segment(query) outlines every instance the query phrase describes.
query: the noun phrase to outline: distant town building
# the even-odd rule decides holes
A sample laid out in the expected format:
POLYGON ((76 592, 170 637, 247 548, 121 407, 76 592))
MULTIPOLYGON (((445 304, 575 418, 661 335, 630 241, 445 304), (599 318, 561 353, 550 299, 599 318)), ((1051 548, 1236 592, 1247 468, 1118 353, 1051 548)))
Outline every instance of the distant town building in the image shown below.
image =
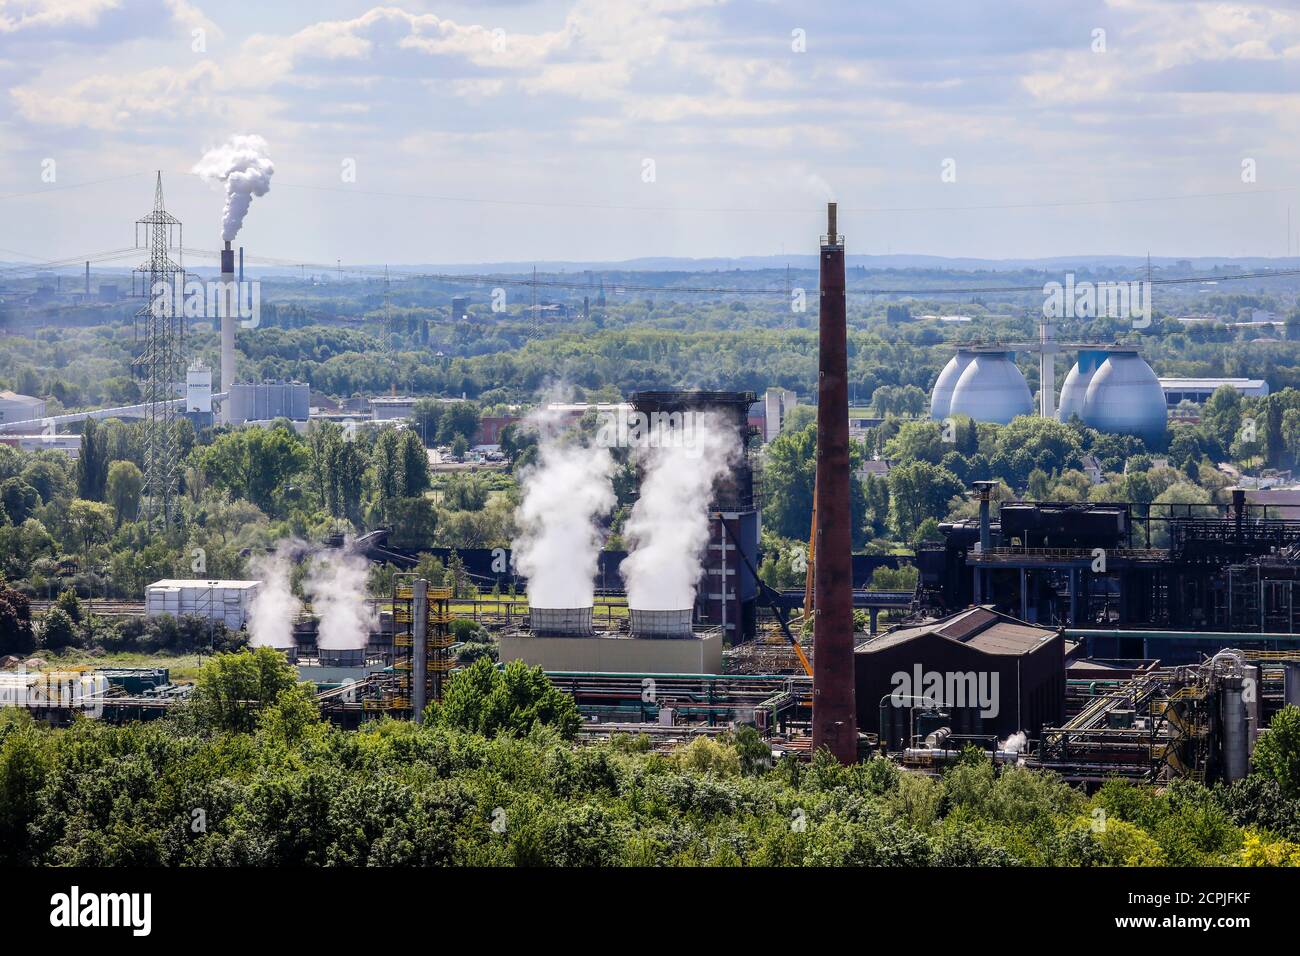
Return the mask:
POLYGON ((1220 386, 1230 386, 1246 397, 1261 397, 1269 395, 1269 387, 1266 381, 1257 379, 1237 378, 1186 378, 1162 377, 1158 380, 1168 406, 1176 406, 1185 400, 1197 404, 1203 404, 1220 386))
POLYGON ((466 296, 454 296, 451 301, 451 321, 457 321, 469 318, 469 298, 466 296))
POLYGON ((74 434, 60 434, 56 435, 34 434, 0 434, 0 444, 5 444, 25 452, 46 451, 58 451, 74 461, 80 456, 81 436, 74 434))

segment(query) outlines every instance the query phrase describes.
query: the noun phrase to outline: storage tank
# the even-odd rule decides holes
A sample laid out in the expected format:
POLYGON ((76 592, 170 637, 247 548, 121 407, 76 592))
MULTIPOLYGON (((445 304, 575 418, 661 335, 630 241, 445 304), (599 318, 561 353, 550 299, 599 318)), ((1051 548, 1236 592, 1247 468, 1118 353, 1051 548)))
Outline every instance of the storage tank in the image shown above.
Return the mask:
POLYGON ((1008 350, 974 351, 970 361, 962 372, 953 391, 949 415, 966 415, 976 421, 1006 424, 1017 416, 1033 414, 1032 397, 1023 375, 1013 361, 1013 353, 1008 350))
POLYGON ((1167 408, 1163 391, 1154 372, 1135 349, 1112 350, 1094 374, 1088 386, 1081 418, 1089 426, 1103 432, 1136 435, 1149 443, 1160 442, 1167 428, 1167 408))
POLYGON ((1106 350, 1084 350, 1079 353, 1078 360, 1067 375, 1061 390, 1058 408, 1058 419, 1063 422, 1068 422, 1073 415, 1083 419, 1087 390, 1097 370, 1109 355, 1106 350))
POLYGON ((949 417, 953 391, 962 374, 975 356, 974 352, 968 349, 959 349, 941 371, 932 390, 930 418, 937 420, 942 420, 949 417))

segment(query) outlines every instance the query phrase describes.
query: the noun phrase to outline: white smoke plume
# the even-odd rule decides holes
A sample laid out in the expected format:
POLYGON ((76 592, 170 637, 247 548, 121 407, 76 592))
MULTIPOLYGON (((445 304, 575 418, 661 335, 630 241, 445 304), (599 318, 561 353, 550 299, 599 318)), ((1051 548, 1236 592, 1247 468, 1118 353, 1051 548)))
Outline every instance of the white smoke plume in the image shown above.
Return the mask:
POLYGON ((367 593, 368 564, 362 556, 343 550, 325 550, 314 557, 303 583, 303 588, 319 621, 317 643, 319 649, 334 650, 364 648, 376 621, 367 593))
POLYGON ((1028 743, 1027 733, 1021 731, 1013 734, 998 744, 998 751, 1019 755, 1016 762, 1019 766, 1024 764, 1024 756, 1028 743))
POLYGON ((293 633, 293 623, 302 606, 300 601, 291 591, 292 562, 288 552, 293 546, 293 542, 282 542, 272 554, 254 556, 249 563, 250 571, 262 582, 250 606, 248 623, 251 645, 255 647, 292 648, 295 644, 293 633))
POLYGON ((224 241, 232 241, 239 232, 254 196, 263 196, 269 191, 274 165, 267 154, 267 142, 259 135, 235 135, 226 144, 208 151, 191 170, 209 183, 222 183, 225 189, 225 205, 223 210, 222 237, 224 241))
POLYGON ((679 423, 658 422, 640 451, 643 474, 639 496, 624 528, 631 552, 619 567, 626 585, 629 606, 640 610, 681 610, 692 607, 702 568, 702 556, 709 534, 709 507, 715 482, 724 475, 741 450, 738 433, 716 413, 685 413, 679 423))
POLYGON ((599 519, 611 511, 616 503, 612 482, 615 465, 609 449, 578 441, 574 435, 565 435, 544 403, 528 424, 539 431, 538 463, 522 473, 523 497, 515 515, 518 533, 511 546, 515 568, 528 579, 527 588, 530 606, 541 608, 579 608, 593 605, 594 583, 602 541, 599 519))

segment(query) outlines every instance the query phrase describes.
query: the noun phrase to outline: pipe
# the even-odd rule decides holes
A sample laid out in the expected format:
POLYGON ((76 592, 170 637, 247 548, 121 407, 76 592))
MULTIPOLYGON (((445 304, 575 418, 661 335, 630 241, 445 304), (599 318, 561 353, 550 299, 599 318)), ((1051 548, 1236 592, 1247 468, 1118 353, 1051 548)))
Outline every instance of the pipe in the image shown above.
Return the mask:
POLYGON ((427 609, 427 579, 420 578, 413 582, 412 623, 413 644, 412 653, 412 719, 417 724, 421 724, 427 700, 427 652, 428 648, 427 633, 428 616, 427 609))
POLYGON ((851 534, 845 250, 837 231, 837 208, 832 202, 827 207, 828 231, 820 250, 819 353, 816 472, 817 504, 816 563, 814 573, 814 667, 813 750, 825 749, 843 765, 857 762, 858 736, 855 691, 851 534))
POLYGON ((1239 642, 1274 642, 1300 646, 1300 634, 1294 633, 1259 632, 1204 632, 1116 629, 1065 628, 1063 632, 1066 637, 1073 638, 1097 637, 1115 639, 1172 640, 1188 640, 1222 642, 1226 643, 1239 642))

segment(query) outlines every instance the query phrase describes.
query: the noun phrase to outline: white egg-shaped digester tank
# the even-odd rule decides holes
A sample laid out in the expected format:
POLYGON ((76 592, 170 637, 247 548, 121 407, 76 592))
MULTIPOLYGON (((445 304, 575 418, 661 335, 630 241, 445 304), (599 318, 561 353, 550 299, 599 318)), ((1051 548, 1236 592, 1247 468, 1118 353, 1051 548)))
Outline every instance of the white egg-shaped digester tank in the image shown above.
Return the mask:
POLYGON ((1008 424, 1014 417, 1033 414, 1032 397, 1023 375, 1013 361, 1013 352, 1000 350, 976 351, 958 380, 953 392, 949 415, 966 415, 976 421, 1008 424))
POLYGON ((948 417, 951 409, 952 395, 956 385, 965 369, 975 357, 975 353, 968 349, 959 349, 941 371, 932 390, 930 410, 931 419, 942 420, 948 417))
POLYGON ((1084 409, 1088 387, 1097 370, 1109 355, 1106 350, 1081 350, 1077 362, 1070 370, 1063 384, 1058 405, 1058 419, 1063 422, 1068 422, 1073 415, 1083 418, 1084 409))
POLYGON ((1093 375, 1088 387, 1081 417, 1088 426, 1104 432, 1136 435, 1149 443, 1158 442, 1167 429, 1167 407, 1163 391, 1154 372, 1135 350, 1109 350, 1108 356, 1093 375))

